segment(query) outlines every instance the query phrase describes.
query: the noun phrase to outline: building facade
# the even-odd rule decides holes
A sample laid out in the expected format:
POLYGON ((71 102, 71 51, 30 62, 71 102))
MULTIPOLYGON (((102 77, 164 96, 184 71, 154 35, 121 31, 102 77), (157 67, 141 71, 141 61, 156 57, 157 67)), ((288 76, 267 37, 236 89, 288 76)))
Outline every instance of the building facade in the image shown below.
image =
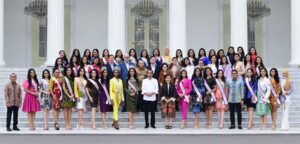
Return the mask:
POLYGON ((217 50, 222 48, 227 51, 228 46, 242 46, 246 52, 250 46, 255 46, 259 54, 263 57, 265 64, 269 66, 277 66, 282 67, 290 65, 300 65, 300 40, 300 0, 263 0, 271 10, 270 15, 258 19, 252 20, 247 16, 247 0, 154 0, 161 10, 161 12, 158 17, 153 18, 146 24, 137 16, 132 11, 139 1, 137 0, 48 0, 48 13, 47 17, 39 18, 33 17, 24 13, 24 9, 31 0, 0 0, 0 65, 8 67, 27 67, 45 65, 52 65, 60 50, 65 50, 69 58, 73 49, 77 48, 81 50, 98 48, 101 54, 103 49, 108 48, 113 54, 116 49, 121 49, 126 52, 133 47, 138 51, 144 48, 150 50, 156 47, 160 48, 169 47, 173 56, 175 53, 176 49, 182 49, 185 55, 187 50, 191 48, 198 51, 202 47, 208 50, 212 48, 217 50))

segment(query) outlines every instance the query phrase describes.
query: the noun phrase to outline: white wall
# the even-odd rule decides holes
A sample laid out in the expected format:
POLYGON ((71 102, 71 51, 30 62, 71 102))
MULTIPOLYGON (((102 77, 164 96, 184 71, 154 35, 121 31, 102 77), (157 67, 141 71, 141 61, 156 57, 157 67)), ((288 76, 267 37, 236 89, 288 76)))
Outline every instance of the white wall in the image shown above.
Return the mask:
POLYGON ((83 54, 83 50, 87 48, 90 49, 97 48, 100 50, 107 48, 107 36, 108 30, 107 32, 108 10, 107 11, 108 4, 108 0, 74 0, 71 4, 71 51, 75 48, 76 48, 80 49, 83 54))
POLYGON ((28 28, 28 16, 24 14, 24 10, 25 2, 24 0, 4 0, 4 59, 8 67, 25 67, 29 65, 30 63, 30 54, 27 50, 30 44, 28 40, 30 37, 27 32, 28 28))
POLYGON ((212 48, 216 49, 223 48, 223 41, 224 40, 220 39, 220 34, 222 38, 223 36, 223 18, 221 18, 223 15, 223 10, 219 8, 219 1, 217 0, 187 0, 187 48, 192 48, 197 50, 201 48, 202 47, 208 50, 212 48))
POLYGON ((290 4, 290 0, 268 0, 271 2, 269 2, 271 10, 271 15, 267 17, 264 21, 266 21, 265 32, 265 43, 264 54, 263 58, 264 58, 266 64, 271 67, 272 66, 281 66, 279 67, 287 66, 289 61, 290 61, 291 45, 291 21, 290 14, 291 16, 290 9, 291 9, 290 4))

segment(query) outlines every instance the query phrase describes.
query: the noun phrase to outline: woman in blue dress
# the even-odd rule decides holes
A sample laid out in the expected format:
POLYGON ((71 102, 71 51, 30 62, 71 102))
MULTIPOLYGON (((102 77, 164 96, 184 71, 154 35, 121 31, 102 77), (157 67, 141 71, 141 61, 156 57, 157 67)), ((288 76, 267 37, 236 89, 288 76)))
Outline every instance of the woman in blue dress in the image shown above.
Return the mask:
POLYGON ((195 121, 194 128, 199 128, 199 118, 201 109, 202 97, 204 94, 205 96, 205 88, 204 83, 203 76, 201 72, 201 69, 197 67, 196 69, 195 67, 194 73, 192 77, 192 84, 193 88, 191 93, 192 101, 192 110, 195 115, 195 121))

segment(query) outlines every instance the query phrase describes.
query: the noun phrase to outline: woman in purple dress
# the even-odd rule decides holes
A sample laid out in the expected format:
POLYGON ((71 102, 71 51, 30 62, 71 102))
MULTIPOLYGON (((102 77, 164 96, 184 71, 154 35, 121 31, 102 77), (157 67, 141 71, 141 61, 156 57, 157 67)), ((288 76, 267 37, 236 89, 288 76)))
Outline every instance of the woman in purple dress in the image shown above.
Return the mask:
POLYGON ((102 116, 102 128, 106 128, 106 112, 110 111, 110 107, 111 103, 109 93, 109 84, 108 71, 106 67, 102 67, 101 72, 101 78, 99 79, 100 87, 100 98, 99 96, 100 104, 100 109, 102 116))

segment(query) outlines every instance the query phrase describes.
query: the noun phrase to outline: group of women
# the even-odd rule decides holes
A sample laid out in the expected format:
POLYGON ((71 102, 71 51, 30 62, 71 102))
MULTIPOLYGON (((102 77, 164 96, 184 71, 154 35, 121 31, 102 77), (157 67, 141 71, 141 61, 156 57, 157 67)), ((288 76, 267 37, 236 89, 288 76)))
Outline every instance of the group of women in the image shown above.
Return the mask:
POLYGON ((159 90, 157 103, 160 104, 162 118, 165 118, 166 122, 165 128, 168 129, 172 128, 172 122, 175 117, 176 111, 180 108, 182 115, 182 119, 181 128, 185 128, 187 124, 187 114, 190 109, 195 115, 194 128, 200 128, 200 112, 204 111, 206 115, 206 128, 212 128, 212 115, 215 109, 218 114, 218 128, 223 129, 224 114, 228 108, 228 89, 226 86, 226 81, 231 78, 231 74, 232 70, 236 70, 239 75, 239 79, 243 79, 244 83, 244 96, 243 103, 246 105, 249 116, 248 129, 252 129, 254 125, 253 123, 254 109, 261 118, 261 129, 266 129, 266 117, 271 112, 272 122, 271 128, 275 131, 277 120, 277 109, 281 106, 282 116, 282 129, 286 130, 289 128, 288 115, 291 94, 293 90, 293 86, 287 70, 282 70, 282 78, 279 77, 278 69, 274 68, 270 69, 269 75, 261 57, 256 52, 255 48, 251 47, 246 55, 242 47, 238 47, 236 53, 234 47, 229 47, 226 54, 222 48, 216 52, 213 48, 206 55, 206 50, 202 47, 198 52, 198 56, 196 56, 194 49, 189 49, 186 57, 184 57, 182 51, 178 49, 175 57, 171 57, 169 53, 169 48, 164 48, 162 57, 158 48, 154 49, 150 58, 147 50, 142 50, 139 57, 134 49, 129 50, 128 54, 123 54, 122 50, 116 50, 115 55, 111 55, 108 49, 104 49, 101 57, 97 48, 91 51, 87 48, 81 57, 79 49, 74 49, 69 61, 66 54, 63 50, 59 52, 59 56, 56 60, 52 72, 52 77, 49 70, 45 69, 42 74, 42 80, 38 80, 37 76, 34 69, 29 69, 27 79, 23 84, 26 93, 23 105, 23 111, 28 112, 29 130, 35 130, 35 113, 42 109, 44 117, 44 129, 48 130, 49 111, 52 110, 54 117, 54 128, 59 131, 59 114, 62 109, 64 113, 65 129, 71 130, 72 111, 78 111, 79 118, 78 123, 78 128, 83 128, 83 113, 89 108, 91 108, 91 128, 96 130, 96 112, 100 111, 102 115, 102 127, 106 129, 106 113, 113 110, 113 127, 119 130, 118 116, 119 108, 124 106, 128 114, 130 128, 134 128, 134 113, 144 110, 141 90, 142 82, 147 76, 147 69, 152 69, 154 75, 153 77, 158 80, 159 90), (154 63, 149 59, 155 59, 154 63), (125 65, 125 69, 121 67, 125 65))

